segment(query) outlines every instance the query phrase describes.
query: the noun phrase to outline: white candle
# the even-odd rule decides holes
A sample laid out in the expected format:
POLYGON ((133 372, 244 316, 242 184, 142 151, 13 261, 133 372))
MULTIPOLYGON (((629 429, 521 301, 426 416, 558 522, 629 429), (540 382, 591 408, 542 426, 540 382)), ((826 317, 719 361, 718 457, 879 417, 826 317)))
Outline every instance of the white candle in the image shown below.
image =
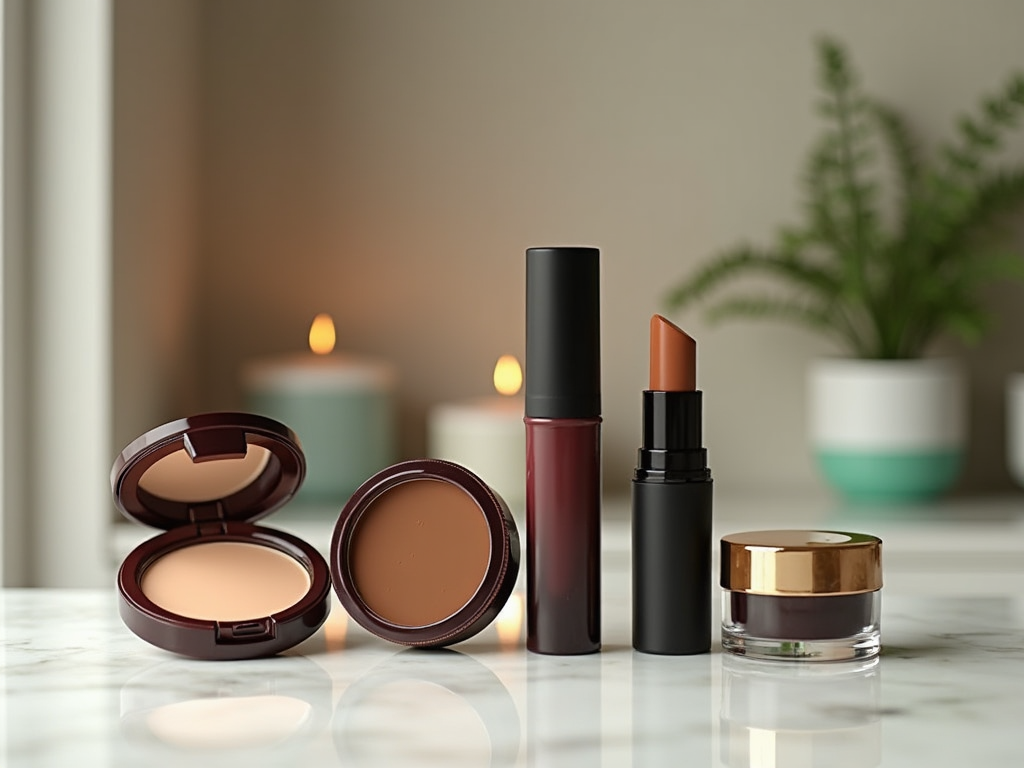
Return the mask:
POLYGON ((518 363, 513 356, 502 356, 495 368, 495 388, 505 394, 463 402, 438 405, 430 411, 428 430, 430 456, 455 462, 471 470, 503 498, 514 512, 525 505, 525 452, 524 401, 517 394, 522 382, 522 374, 518 363))

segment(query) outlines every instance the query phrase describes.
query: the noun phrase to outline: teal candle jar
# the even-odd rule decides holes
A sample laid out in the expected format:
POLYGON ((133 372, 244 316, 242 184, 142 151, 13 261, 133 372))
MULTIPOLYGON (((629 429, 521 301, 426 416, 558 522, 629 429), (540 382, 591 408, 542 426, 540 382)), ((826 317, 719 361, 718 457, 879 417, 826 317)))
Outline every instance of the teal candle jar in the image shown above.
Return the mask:
POLYGON ((307 477, 295 499, 310 505, 342 505, 364 480, 395 461, 394 373, 388 364, 338 355, 309 356, 255 362, 246 369, 244 379, 247 407, 250 411, 273 418, 285 424, 298 435, 306 458, 307 477))

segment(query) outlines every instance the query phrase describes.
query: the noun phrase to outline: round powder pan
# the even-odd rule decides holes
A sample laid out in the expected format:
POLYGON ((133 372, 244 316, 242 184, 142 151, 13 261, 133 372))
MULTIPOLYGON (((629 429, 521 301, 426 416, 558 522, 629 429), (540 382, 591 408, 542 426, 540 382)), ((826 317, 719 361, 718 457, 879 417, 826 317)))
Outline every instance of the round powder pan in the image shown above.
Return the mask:
POLYGON ((265 417, 241 413, 211 413, 181 419, 153 429, 128 445, 115 461, 110 477, 114 502, 125 516, 166 532, 136 546, 121 565, 117 576, 120 616, 131 631, 153 645, 184 656, 215 660, 243 659, 274 655, 308 638, 325 622, 330 608, 330 570, 322 556, 309 544, 291 534, 252 524, 289 501, 305 476, 305 463, 298 439, 286 426, 265 417))
POLYGON ((355 621, 375 635, 395 643, 419 647, 441 647, 469 639, 494 620, 512 592, 518 574, 520 550, 518 531, 506 503, 475 474, 456 464, 433 458, 402 462, 377 473, 358 488, 343 509, 335 528, 330 551, 332 577, 339 599, 355 621))

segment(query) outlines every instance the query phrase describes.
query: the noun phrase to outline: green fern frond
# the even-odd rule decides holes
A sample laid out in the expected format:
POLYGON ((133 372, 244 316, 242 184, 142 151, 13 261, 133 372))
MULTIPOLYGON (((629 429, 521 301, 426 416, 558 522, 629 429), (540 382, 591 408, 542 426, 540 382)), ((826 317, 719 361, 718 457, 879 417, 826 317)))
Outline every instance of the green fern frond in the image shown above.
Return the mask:
POLYGON ((747 296, 745 297, 735 297, 716 304, 708 313, 708 319, 713 322, 718 322, 724 319, 735 317, 742 317, 750 319, 760 319, 769 318, 786 320, 827 331, 831 330, 832 323, 831 314, 816 307, 809 307, 796 304, 790 300, 769 298, 760 296, 747 296))
POLYGON ((998 171, 978 184, 975 196, 976 213, 970 225, 975 227, 993 218, 1010 212, 1024 200, 1024 166, 1013 169, 998 171))
POLYGON ((967 115, 961 116, 958 122, 959 142, 945 146, 943 153, 947 163, 947 170, 953 177, 962 176, 973 179, 985 170, 987 161, 1002 145, 1006 132, 1014 128, 1024 112, 1024 75, 1013 75, 998 93, 982 99, 980 108, 975 116, 967 115))
POLYGON ((1017 74, 957 122, 954 140, 944 144, 928 163, 902 115, 866 95, 842 45, 828 37, 817 42, 820 99, 816 106, 825 128, 808 153, 803 176, 803 222, 781 229, 771 249, 742 246, 716 256, 671 291, 666 302, 676 309, 707 299, 711 318, 775 318, 796 322, 839 340, 857 357, 902 358, 919 356, 938 332, 952 332, 968 340, 978 340, 990 325, 980 289, 996 280, 1024 280, 1024 257, 1007 247, 1005 234, 999 227, 1009 213, 1024 208, 1024 165, 997 170, 996 161, 1011 131, 1024 124, 1024 74, 1017 74), (780 283, 787 293, 752 294, 715 300, 717 292, 743 275, 762 274, 780 283), (896 179, 896 225, 882 215, 883 183, 896 179))
POLYGON ((1003 280, 1024 281, 1024 258, 1020 253, 1002 249, 979 248, 971 260, 971 265, 962 279, 973 284, 971 288, 1003 280))
POLYGON ((840 280, 828 270, 800 258, 798 244, 804 241, 792 232, 782 236, 784 256, 773 252, 760 251, 748 246, 742 246, 722 254, 708 262, 687 281, 674 288, 665 299, 670 308, 679 309, 702 298, 736 277, 757 272, 781 278, 793 289, 807 291, 820 296, 825 302, 836 296, 841 290, 840 280))
POLYGON ((947 212, 940 238, 933 245, 934 258, 930 261, 932 267, 953 263, 966 271, 971 270, 974 259, 965 258, 962 254, 970 249, 983 234, 995 224, 997 219, 1019 207, 1024 200, 1024 167, 998 172, 987 178, 978 182, 969 195, 964 196, 954 210, 947 212))
POLYGON ((918 186, 920 179, 921 157, 908 127, 902 116, 886 105, 880 103, 873 105, 872 109, 883 137, 887 145, 891 159, 895 166, 900 187, 900 196, 904 200, 911 196, 918 186))
POLYGON ((799 304, 790 299, 753 296, 734 297, 718 303, 707 314, 708 320, 713 323, 739 318, 757 320, 769 319, 782 321, 801 326, 831 337, 838 343, 855 350, 861 355, 870 354, 870 348, 851 328, 836 320, 842 316, 840 307, 799 304))

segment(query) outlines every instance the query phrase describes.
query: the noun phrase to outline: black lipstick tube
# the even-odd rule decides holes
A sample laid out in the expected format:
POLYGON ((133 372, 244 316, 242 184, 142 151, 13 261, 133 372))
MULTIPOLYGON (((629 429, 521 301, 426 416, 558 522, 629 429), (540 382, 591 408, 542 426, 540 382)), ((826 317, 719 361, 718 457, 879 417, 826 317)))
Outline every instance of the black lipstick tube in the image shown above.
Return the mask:
POLYGON ((652 654, 685 655, 709 652, 711 640, 711 554, 712 480, 701 435, 702 392, 698 391, 670 392, 648 390, 643 392, 643 439, 632 484, 632 539, 633 645, 636 650, 652 654))

